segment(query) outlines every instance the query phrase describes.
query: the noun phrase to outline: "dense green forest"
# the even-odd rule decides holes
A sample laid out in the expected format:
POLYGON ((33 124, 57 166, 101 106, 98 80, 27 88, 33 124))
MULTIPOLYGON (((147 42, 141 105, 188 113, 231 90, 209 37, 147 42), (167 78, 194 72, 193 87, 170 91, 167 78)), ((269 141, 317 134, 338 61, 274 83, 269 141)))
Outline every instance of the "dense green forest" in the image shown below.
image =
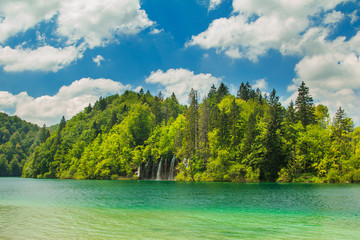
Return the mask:
MULTIPOLYGON (((254 90, 249 83, 242 83, 236 96, 230 94, 227 86, 223 83, 217 88, 213 85, 208 94, 200 101, 198 92, 192 89, 189 94, 188 106, 180 105, 175 95, 165 99, 160 91, 157 97, 142 90, 138 93, 127 91, 122 94, 99 99, 93 106, 90 105, 67 122, 64 117, 49 137, 39 139, 34 132, 33 136, 40 145, 29 149, 26 153, 31 152, 23 168, 23 177, 93 179, 118 179, 124 177, 147 179, 174 179, 182 181, 221 181, 244 182, 274 181, 287 182, 360 182, 360 128, 355 128, 351 118, 347 117, 343 109, 339 108, 334 118, 330 119, 327 107, 323 105, 315 105, 304 82, 299 86, 297 99, 286 108, 281 105, 275 89, 268 95, 264 94, 258 89, 254 90)), ((6 163, 11 165, 12 158, 6 158, 6 163)))
POLYGON ((47 136, 49 136, 49 132, 45 128, 41 129, 37 126, 33 124, 26 122, 15 116, 9 116, 4 113, 0 113, 0 176, 21 176, 24 163, 27 158, 41 142, 45 142, 47 136))

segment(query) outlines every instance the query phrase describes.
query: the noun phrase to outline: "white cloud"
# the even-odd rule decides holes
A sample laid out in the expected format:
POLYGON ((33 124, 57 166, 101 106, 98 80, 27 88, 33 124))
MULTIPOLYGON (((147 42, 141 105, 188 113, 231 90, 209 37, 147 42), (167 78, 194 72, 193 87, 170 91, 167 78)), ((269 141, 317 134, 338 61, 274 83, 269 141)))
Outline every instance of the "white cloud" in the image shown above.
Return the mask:
MULTIPOLYGON (((346 0, 323 0, 293 1, 284 1, 270 0, 266 1, 258 0, 233 0, 233 15, 228 18, 223 18, 217 19, 212 22, 207 30, 193 37, 185 46, 199 46, 204 49, 214 48, 232 58, 247 58, 252 61, 256 62, 260 56, 264 55, 271 49, 281 49, 282 45, 300 37, 302 33, 308 29, 311 23, 310 18, 317 15, 322 12, 327 12, 346 0)), ((334 13, 329 19, 336 19, 334 13)))
POLYGON ((33 98, 29 96, 28 95, 26 92, 22 92, 16 95, 14 95, 6 91, 0 91, 0 109, 15 109, 15 107, 19 104, 25 103, 33 100, 33 98))
POLYGON ((159 29, 155 28, 151 30, 150 34, 158 34, 164 31, 163 29, 159 29))
POLYGON ((0 3, 0 44, 4 44, 9 38, 33 28, 38 24, 43 22, 51 24, 55 24, 56 28, 54 37, 64 47, 58 48, 51 46, 46 46, 45 42, 47 38, 44 33, 36 32, 39 47, 23 49, 21 44, 14 48, 8 46, 0 45, 1 53, 0 64, 4 66, 4 71, 15 71, 32 70, 51 71, 55 72, 82 57, 82 53, 88 48, 101 47, 116 41, 117 36, 128 35, 134 35, 155 24, 148 17, 145 11, 140 8, 139 0, 123 0, 119 1, 111 0, 104 0, 100 1, 96 0, 81 1, 65 0, 2 0, 0 3), (28 64, 33 62, 37 64, 28 64))
POLYGON ((268 84, 266 80, 264 79, 258 79, 257 81, 256 79, 254 86, 253 84, 252 88, 255 89, 259 88, 259 90, 264 91, 266 91, 268 88, 268 84))
POLYGON ((82 51, 74 46, 70 46, 63 48, 55 48, 51 46, 44 46, 33 50, 31 49, 23 49, 22 47, 18 47, 14 49, 7 46, 2 48, 0 45, 0 66, 3 66, 4 71, 12 72, 29 70, 34 71, 49 71, 56 72, 66 66, 80 58, 82 58, 82 51))
MULTIPOLYGON (((328 106, 333 115, 339 106, 343 107, 356 122, 360 123, 360 105, 356 104, 360 101, 360 30, 350 40, 340 36, 334 39, 332 35, 334 26, 345 19, 345 15, 341 12, 335 10, 335 6, 352 0, 327 0, 285 1, 271 0, 267 1, 257 0, 233 0, 233 14, 227 18, 221 18, 213 21, 206 31, 192 37, 186 46, 199 46, 204 49, 214 48, 232 58, 246 58, 255 62, 270 50, 277 50, 283 55, 296 55, 301 57, 294 70, 296 75, 288 89, 290 97, 282 102, 286 104, 297 97, 297 88, 302 81, 306 82, 316 103, 321 103, 328 106)), ((353 25, 358 19, 358 12, 356 10, 347 16, 353 25)))
POLYGON ((57 10, 60 6, 61 1, 53 0, 31 0, 26 1, 22 0, 0 0, 0 16, 4 17, 3 21, 0 21, 0 43, 2 43, 10 37, 34 27, 34 26, 40 22, 49 20, 56 14, 57 10))
POLYGON ((189 70, 180 68, 181 69, 170 69, 165 72, 164 73, 161 69, 151 73, 150 76, 146 78, 146 83, 157 84, 165 89, 161 89, 162 93, 166 96, 170 96, 174 92, 178 99, 181 104, 187 104, 188 99, 188 95, 191 89, 197 90, 201 97, 205 97, 213 84, 217 85, 221 82, 221 78, 217 78, 209 74, 194 74, 194 72, 189 70))
POLYGON ((224 0, 210 0, 209 5, 209 11, 212 10, 216 9, 222 2, 224 0))
POLYGON ((348 41, 342 36, 332 41, 325 40, 326 35, 322 29, 310 29, 311 33, 304 39, 298 42, 295 49, 301 49, 308 54, 295 66, 296 77, 293 81, 294 85, 290 85, 288 91, 295 91, 297 86, 303 81, 308 85, 315 101, 328 106, 333 115, 340 105, 348 112, 348 115, 353 117, 356 122, 360 122, 360 105, 356 104, 360 99, 359 95, 360 91, 360 31, 348 41))
POLYGON ((344 19, 345 15, 342 12, 336 11, 335 10, 330 13, 326 14, 325 18, 324 19, 324 24, 332 24, 337 23, 344 19))
POLYGON ((133 91, 138 93, 138 91, 139 93, 142 88, 144 90, 143 86, 139 85, 141 86, 137 86, 133 91))
POLYGON ((98 1, 99 0, 77 1, 68 0, 63 2, 59 10, 57 33, 61 36, 68 38, 68 42, 71 44, 83 41, 91 48, 104 45, 111 41, 113 41, 116 35, 133 35, 154 24, 149 20, 145 11, 140 9, 140 4, 138 0, 123 0, 119 1, 113 0, 108 0, 98 1))
POLYGON ((358 10, 353 11, 350 15, 349 13, 349 16, 351 20, 351 24, 353 24, 358 21, 359 17, 358 14, 358 10))
POLYGON ((108 79, 102 79, 104 78, 96 79, 84 78, 73 82, 70 86, 64 86, 59 89, 58 93, 52 96, 43 96, 35 98, 31 97, 25 92, 23 92, 17 95, 13 95, 7 92, 0 92, 0 109, 7 109, 14 108, 14 114, 26 120, 37 124, 40 126, 43 124, 50 125, 58 123, 63 115, 66 119, 70 119, 73 116, 81 111, 90 103, 92 104, 99 99, 100 96, 106 96, 118 93, 130 88, 130 86, 108 79))
POLYGON ((96 55, 98 56, 92 58, 93 62, 97 64, 97 66, 101 66, 101 61, 102 61, 106 60, 100 55, 96 55))

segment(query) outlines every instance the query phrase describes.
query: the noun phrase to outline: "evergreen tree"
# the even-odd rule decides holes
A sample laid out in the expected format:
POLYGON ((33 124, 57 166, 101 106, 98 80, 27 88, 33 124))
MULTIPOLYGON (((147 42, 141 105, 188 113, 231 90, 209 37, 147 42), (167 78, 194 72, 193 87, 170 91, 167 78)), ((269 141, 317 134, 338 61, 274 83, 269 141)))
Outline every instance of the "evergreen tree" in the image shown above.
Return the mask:
POLYGON ((50 137, 50 133, 48 129, 47 129, 45 124, 44 124, 40 131, 40 142, 43 143, 45 142, 48 137, 50 137))
POLYGON ((118 120, 116 111, 114 110, 112 113, 111 119, 110 119, 109 123, 109 127, 110 129, 116 124, 118 120))
POLYGON ((296 115, 298 120, 301 121, 304 127, 308 126, 309 124, 313 124, 315 121, 313 100, 309 93, 309 89, 305 84, 303 81, 298 89, 298 95, 295 103, 296 111, 296 115))
POLYGON ((141 88, 139 92, 140 95, 145 95, 143 88, 141 88))
POLYGON ((242 82, 237 93, 237 97, 246 101, 251 100, 249 99, 254 99, 256 97, 256 93, 252 88, 251 84, 248 82, 247 81, 245 85, 243 82, 242 82))
POLYGON ((287 123, 290 124, 296 123, 296 116, 295 109, 293 101, 292 100, 286 110, 285 114, 285 118, 287 123))
POLYGON ((229 90, 227 86, 222 82, 219 86, 217 92, 217 101, 218 103, 221 102, 222 99, 229 94, 229 90))
POLYGON ((260 169, 262 177, 267 181, 274 181, 278 177, 278 173, 285 164, 285 157, 282 151, 281 128, 281 124, 283 120, 283 109, 279 101, 279 98, 276 94, 275 88, 273 89, 269 96, 269 105, 268 110, 267 129, 265 139, 265 144, 266 152, 264 156, 264 160, 260 169))
POLYGON ((92 107, 90 103, 89 104, 85 109, 85 111, 88 115, 92 110, 92 107))
POLYGON ((104 111, 105 110, 107 105, 105 99, 101 97, 100 98, 98 102, 99 109, 100 111, 104 111))
POLYGON ((66 125, 66 121, 64 116, 62 116, 59 126, 59 132, 63 129, 64 129, 66 125))
POLYGON ((345 111, 340 107, 339 107, 333 120, 333 122, 332 126, 333 130, 332 137, 334 138, 341 139, 345 137, 351 132, 352 132, 354 127, 353 123, 351 119, 347 117, 345 111))

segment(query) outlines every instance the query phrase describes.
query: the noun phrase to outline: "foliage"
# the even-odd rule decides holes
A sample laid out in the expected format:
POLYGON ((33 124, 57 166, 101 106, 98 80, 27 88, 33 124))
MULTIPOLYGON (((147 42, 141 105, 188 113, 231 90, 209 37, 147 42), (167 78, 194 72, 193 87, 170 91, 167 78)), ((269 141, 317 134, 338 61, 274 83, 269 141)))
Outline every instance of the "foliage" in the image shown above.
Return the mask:
POLYGON ((0 113, 0 176, 21 176, 23 166, 26 159, 36 146, 45 141, 49 135, 49 132, 45 126, 41 129, 37 126, 33 124, 26 122, 15 116, 9 116, 4 113, 0 113))
MULTIPOLYGON (((155 178, 162 175, 168 177, 163 172, 169 171, 170 163, 175 165, 176 180, 187 181, 220 181, 243 182, 275 181, 284 182, 360 182, 360 128, 355 128, 351 118, 347 117, 344 110, 340 108, 332 121, 330 121, 328 109, 323 105, 314 106, 308 87, 303 82, 299 88, 296 102, 284 108, 281 104, 275 90, 265 97, 259 89, 253 90, 249 83, 242 83, 236 97, 230 94, 227 86, 223 83, 217 88, 213 85, 206 97, 201 102, 195 89, 190 90, 188 107, 180 105, 174 93, 165 99, 160 91, 156 97, 142 90, 138 93, 126 91, 122 94, 99 99, 93 106, 89 105, 84 111, 67 121, 63 118, 49 137, 45 127, 37 130, 38 148, 36 144, 24 155, 27 159, 22 171, 24 177, 95 179, 117 179, 122 177, 139 178, 155 178)), ((22 160, 3 153, 0 157, 0 174, 4 172, 19 173, 22 160)), ((22 133, 8 133, 4 129, 0 139, 6 139, 19 155, 21 149, 22 133)))

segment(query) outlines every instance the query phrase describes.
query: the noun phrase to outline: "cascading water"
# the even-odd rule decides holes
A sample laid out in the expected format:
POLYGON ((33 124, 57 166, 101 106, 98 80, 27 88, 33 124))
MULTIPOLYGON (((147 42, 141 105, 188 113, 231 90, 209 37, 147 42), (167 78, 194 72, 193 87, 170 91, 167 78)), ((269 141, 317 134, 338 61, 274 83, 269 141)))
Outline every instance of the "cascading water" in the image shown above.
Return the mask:
POLYGON ((137 174, 138 178, 141 178, 141 164, 138 168, 137 174))
POLYGON ((174 180, 174 170, 175 162, 176 158, 175 155, 174 155, 171 161, 169 172, 169 175, 168 180, 174 180))
POLYGON ((163 159, 161 158, 158 168, 157 172, 157 176, 156 180, 161 180, 161 170, 163 159))

